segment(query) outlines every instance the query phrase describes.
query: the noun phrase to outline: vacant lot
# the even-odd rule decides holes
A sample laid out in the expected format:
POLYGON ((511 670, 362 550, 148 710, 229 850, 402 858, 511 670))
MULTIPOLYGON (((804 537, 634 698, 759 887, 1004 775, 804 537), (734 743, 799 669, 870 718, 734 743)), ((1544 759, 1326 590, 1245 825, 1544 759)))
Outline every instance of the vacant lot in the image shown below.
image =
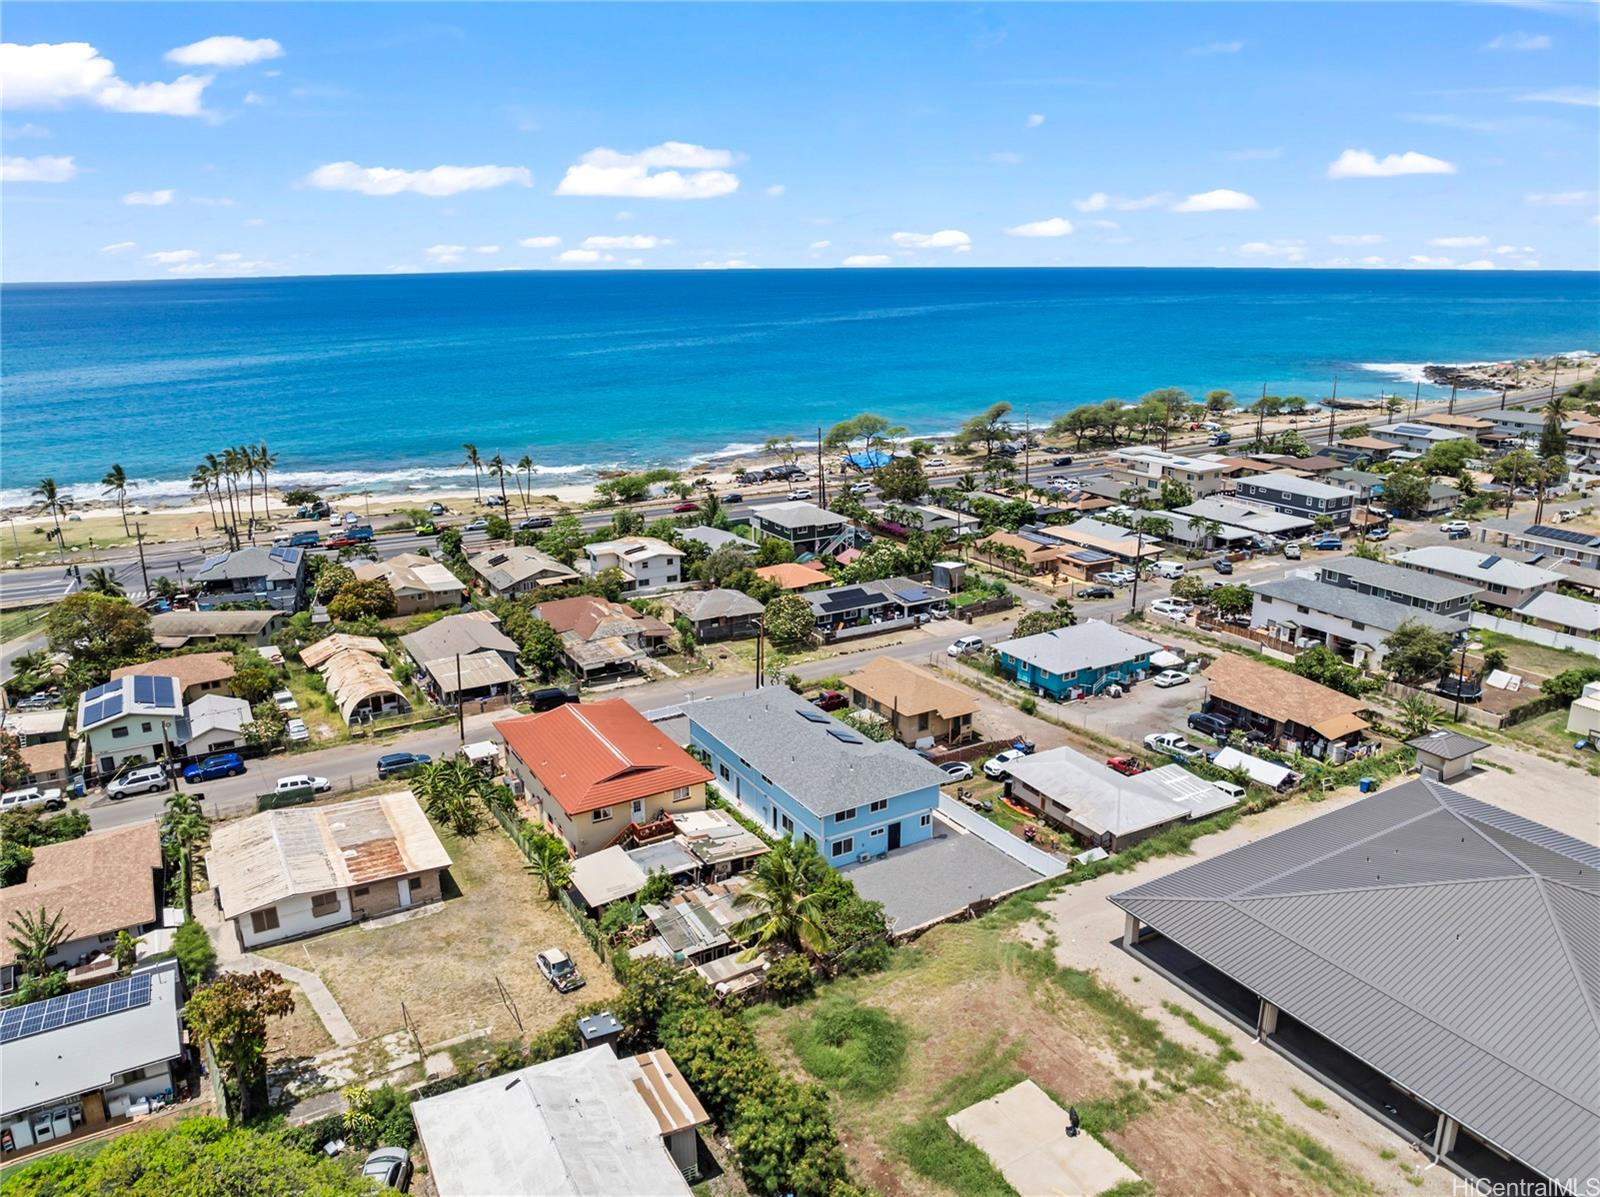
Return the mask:
POLYGON ((443 906, 385 926, 353 926, 261 953, 288 964, 318 971, 363 1040, 403 1028, 402 1004, 427 1046, 485 1029, 494 1038, 525 1038, 570 1015, 579 1004, 610 996, 618 989, 608 967, 598 962, 562 909, 544 899, 534 880, 523 871, 523 857, 499 828, 490 826, 471 839, 440 834, 453 860, 443 906), (535 954, 547 947, 562 947, 578 964, 590 983, 573 994, 557 995, 536 971, 535 954), (511 1005, 502 1000, 496 977, 508 993, 511 1005))
POLYGON ((1481 642, 1486 649, 1499 648, 1507 655, 1507 671, 1525 675, 1524 695, 1528 693, 1529 684, 1536 691, 1538 681, 1569 669, 1592 667, 1600 663, 1596 658, 1584 654, 1566 651, 1538 644, 1496 631, 1481 628, 1473 630, 1473 638, 1481 642))
POLYGON ((271 1059, 310 1057, 334 1047, 334 1041, 298 986, 290 982, 289 986, 293 994, 295 1005, 294 1011, 286 1018, 270 1020, 268 1024, 267 1053, 271 1059))

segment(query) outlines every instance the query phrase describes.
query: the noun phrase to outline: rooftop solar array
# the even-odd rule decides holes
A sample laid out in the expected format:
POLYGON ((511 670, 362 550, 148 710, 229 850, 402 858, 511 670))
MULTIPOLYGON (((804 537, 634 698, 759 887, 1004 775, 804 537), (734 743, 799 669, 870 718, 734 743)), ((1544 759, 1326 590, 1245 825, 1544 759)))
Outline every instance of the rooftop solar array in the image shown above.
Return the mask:
POLYGON ((828 729, 828 733, 843 743, 850 744, 861 744, 865 742, 862 737, 841 727, 833 727, 828 729))
POLYGON ((83 693, 82 697, 84 701, 91 702, 100 698, 109 693, 115 692, 120 693, 122 689, 122 682, 118 680, 97 686, 83 693))
POLYGON ((117 980, 106 984, 9 1009, 0 1014, 0 1044, 37 1034, 52 1031, 107 1015, 147 1006, 151 1000, 151 976, 147 973, 117 980))
POLYGON ((796 711, 801 717, 812 723, 825 724, 832 722, 831 717, 814 708, 810 709, 803 709, 796 711))
POLYGON ((108 719, 115 718, 122 713, 124 696, 119 686, 115 693, 110 694, 96 702, 85 705, 81 725, 85 727, 96 726, 108 719))
POLYGON ((1565 543, 1588 546, 1600 545, 1600 536, 1569 529, 1543 525, 1532 525, 1527 530, 1527 534, 1565 543))
POLYGON ((298 548, 281 547, 273 547, 269 552, 269 558, 291 565, 298 561, 302 550, 298 548))
POLYGON ((176 698, 175 679, 167 676, 154 676, 134 675, 133 680, 134 702, 143 705, 173 706, 176 698))

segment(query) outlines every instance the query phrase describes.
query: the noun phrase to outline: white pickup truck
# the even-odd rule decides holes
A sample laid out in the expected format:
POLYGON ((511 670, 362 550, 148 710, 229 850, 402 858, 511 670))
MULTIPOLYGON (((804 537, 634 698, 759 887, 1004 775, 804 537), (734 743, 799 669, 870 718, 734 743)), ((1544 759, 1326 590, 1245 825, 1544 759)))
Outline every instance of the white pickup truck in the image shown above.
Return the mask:
POLYGON ((47 811, 64 809, 67 804, 60 787, 45 788, 34 786, 6 792, 0 796, 0 813, 13 810, 39 807, 47 811))

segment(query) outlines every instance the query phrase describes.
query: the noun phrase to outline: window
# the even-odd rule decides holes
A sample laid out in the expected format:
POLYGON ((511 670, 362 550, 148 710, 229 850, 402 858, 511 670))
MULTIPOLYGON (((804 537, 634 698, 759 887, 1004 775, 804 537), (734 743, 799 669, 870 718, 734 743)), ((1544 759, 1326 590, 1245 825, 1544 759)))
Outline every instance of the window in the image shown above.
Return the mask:
POLYGON ((834 816, 835 821, 841 823, 854 819, 858 813, 857 808, 852 807, 837 812, 834 816))
POLYGON ((919 822, 921 827, 927 827, 931 825, 931 814, 924 813, 920 818, 919 822))
POLYGON ((591 818, 594 823, 608 821, 613 818, 613 811, 609 808, 601 808, 592 812, 591 818))
POLYGON ((729 767, 724 763, 719 762, 719 772, 721 777, 725 780, 731 779, 731 775, 729 767))
POLYGON ((352 890, 352 897, 359 898, 368 896, 370 891, 368 887, 358 887, 352 890))
POLYGON ((878 800, 871 803, 869 807, 869 812, 874 813, 880 812, 886 809, 888 805, 888 800, 878 800))
POLYGON ((672 802, 679 802, 687 800, 690 796, 690 787, 677 787, 673 792, 672 802))
POLYGON ((781 823, 783 831, 787 834, 792 833, 794 826, 792 819, 787 815, 781 816, 781 823))
POLYGON ((313 896, 312 901, 312 918, 321 918, 337 912, 340 904, 337 891, 327 891, 313 896))
POLYGON ((141 731, 144 733, 150 733, 153 727, 152 723, 148 721, 141 722, 141 731))
POLYGON ((853 837, 847 837, 835 842, 831 850, 831 855, 836 857, 849 854, 853 849, 853 837))
POLYGON ((415 893, 421 890, 422 886, 422 878, 418 877, 413 877, 408 879, 408 888, 411 893, 415 893))
POLYGON ((925 731, 930 728, 930 715, 927 713, 922 713, 918 719, 918 730, 925 731))
POLYGON ((113 728, 111 733, 113 738, 125 738, 130 735, 130 730, 126 725, 118 726, 113 728))
POLYGON ((279 925, 279 920, 275 907, 270 907, 251 912, 252 931, 257 934, 277 929, 279 925))

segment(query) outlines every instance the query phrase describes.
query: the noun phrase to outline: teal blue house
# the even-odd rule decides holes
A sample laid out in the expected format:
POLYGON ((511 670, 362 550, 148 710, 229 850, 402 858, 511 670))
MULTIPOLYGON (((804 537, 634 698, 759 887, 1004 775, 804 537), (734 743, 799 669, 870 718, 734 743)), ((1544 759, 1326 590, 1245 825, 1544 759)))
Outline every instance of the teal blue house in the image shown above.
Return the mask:
POLYGON ((1060 701, 1096 694, 1113 683, 1128 685, 1151 672, 1150 657, 1162 649, 1159 645, 1097 620, 1090 620, 1082 624, 1000 643, 994 650, 999 671, 1018 684, 1060 701))

